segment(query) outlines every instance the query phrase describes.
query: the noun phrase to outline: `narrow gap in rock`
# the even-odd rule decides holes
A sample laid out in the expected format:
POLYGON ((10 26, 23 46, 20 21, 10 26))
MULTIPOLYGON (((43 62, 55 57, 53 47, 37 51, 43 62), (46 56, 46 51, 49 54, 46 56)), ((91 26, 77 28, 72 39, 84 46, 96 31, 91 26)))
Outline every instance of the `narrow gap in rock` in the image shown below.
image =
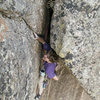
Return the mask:
POLYGON ((53 13, 53 8, 52 8, 54 4, 54 0, 48 0, 47 4, 46 5, 46 20, 45 33, 44 31, 45 37, 44 38, 47 43, 50 43, 50 31, 51 21, 53 13), (51 6, 51 4, 52 4, 52 5, 51 6))
MULTIPOLYGON (((83 94, 84 90, 79 83, 76 78, 76 77, 73 76, 71 71, 69 69, 64 63, 64 60, 63 59, 59 59, 58 65, 59 67, 57 71, 56 72, 57 76, 58 74, 59 80, 58 82, 57 82, 53 80, 49 80, 48 84, 41 94, 42 94, 40 98, 40 100, 58 100, 60 98, 63 100, 64 100, 66 99, 64 98, 69 99, 70 95, 72 95, 71 99, 75 100, 79 100, 83 99, 84 96, 87 96, 85 97, 90 99, 88 100, 91 100, 88 96, 87 94, 83 94), (68 95, 65 95, 66 94, 68 95), (83 95, 83 98, 82 96, 83 95)), ((48 3, 48 9, 45 10, 47 10, 46 13, 47 13, 46 16, 46 22, 44 36, 45 41, 49 44, 50 44, 50 35, 51 23, 53 12, 53 10, 50 4, 51 3, 53 2, 54 4, 53 0, 48 0, 47 5, 48 3)))
MULTIPOLYGON (((48 0, 46 3, 46 7, 45 11, 46 13, 44 17, 45 19, 45 20, 44 24, 45 22, 44 26, 43 31, 42 33, 45 35, 41 36, 43 35, 38 35, 43 38, 44 38, 44 39, 46 42, 47 43, 50 45, 50 29, 51 23, 53 12, 53 10, 51 6, 51 3, 53 3, 52 0, 48 0)), ((42 98, 39 96, 43 93, 44 89, 44 85, 43 84, 45 80, 43 76, 41 74, 42 70, 43 72, 42 67, 44 70, 43 66, 43 62, 41 60, 41 64, 39 70, 40 73, 39 82, 37 85, 36 94, 35 99, 41 100, 38 98, 42 98)), ((41 56, 42 58, 43 56, 43 52, 41 56)), ((53 5, 52 4, 52 6, 53 6, 53 5)), ((43 49, 43 51, 44 51, 44 50, 43 49)), ((43 74, 43 73, 42 72, 42 74, 43 74)))

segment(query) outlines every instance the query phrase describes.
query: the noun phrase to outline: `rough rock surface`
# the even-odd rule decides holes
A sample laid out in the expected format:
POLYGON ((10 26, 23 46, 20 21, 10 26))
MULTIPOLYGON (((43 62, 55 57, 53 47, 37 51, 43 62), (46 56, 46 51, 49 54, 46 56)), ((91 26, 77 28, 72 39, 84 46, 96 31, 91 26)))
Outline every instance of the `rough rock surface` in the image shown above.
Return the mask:
POLYGON ((51 33, 51 45, 54 49, 60 56, 61 57, 65 59, 65 63, 71 70, 74 75, 82 85, 87 92, 92 96, 93 100, 100 100, 100 0, 56 0, 54 8, 54 13, 52 18, 51 33))
POLYGON ((37 32, 37 33, 42 31, 42 26, 44 14, 44 7, 45 1, 41 0, 35 1, 37 0, 0 0, 0 100, 33 100, 35 96, 37 82, 38 82, 39 71, 40 61, 40 56, 41 50, 40 52, 41 47, 38 43, 38 42, 33 39, 33 35, 32 32, 27 25, 27 23, 31 26, 34 31, 37 32))
POLYGON ((58 77, 59 75, 59 79, 58 81, 50 80, 48 84, 48 85, 43 93, 41 99, 39 100, 92 100, 88 94, 84 90, 80 85, 73 75, 69 72, 65 65, 61 64, 60 67, 61 67, 57 72, 58 77))

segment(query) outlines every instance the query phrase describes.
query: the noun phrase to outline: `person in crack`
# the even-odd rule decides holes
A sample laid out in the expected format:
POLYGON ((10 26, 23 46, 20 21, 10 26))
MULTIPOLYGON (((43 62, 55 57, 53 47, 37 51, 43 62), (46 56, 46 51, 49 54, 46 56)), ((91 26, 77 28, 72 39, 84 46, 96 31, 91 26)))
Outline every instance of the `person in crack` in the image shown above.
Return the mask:
POLYGON ((35 32, 34 35, 34 39, 38 40, 39 42, 43 44, 43 48, 46 52, 46 54, 44 55, 42 59, 44 62, 44 66, 45 72, 49 79, 53 79, 57 81, 58 81, 58 78, 56 74, 55 73, 55 72, 57 65, 58 56, 54 50, 49 46, 51 45, 49 45, 45 42, 43 38, 39 37, 35 32))

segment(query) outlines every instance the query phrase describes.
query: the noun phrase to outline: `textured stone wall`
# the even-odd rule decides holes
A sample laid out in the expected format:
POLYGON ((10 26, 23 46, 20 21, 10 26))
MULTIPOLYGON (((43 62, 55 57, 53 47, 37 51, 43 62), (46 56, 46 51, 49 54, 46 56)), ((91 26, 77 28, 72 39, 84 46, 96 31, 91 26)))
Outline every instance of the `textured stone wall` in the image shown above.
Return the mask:
POLYGON ((87 92, 92 96, 93 100, 100 100, 100 1, 98 0, 56 0, 55 2, 54 11, 52 19, 51 32, 51 45, 55 50, 60 57, 64 58, 66 66, 68 66, 74 75, 82 85, 87 92))
MULTIPOLYGON (((99 61, 100 57, 100 32, 99 34, 100 26, 100 1, 96 0, 83 0, 85 1, 79 0, 55 0, 54 13, 52 18, 51 33, 51 45, 59 55, 60 57, 64 58, 65 63, 71 70, 78 80, 75 79, 69 71, 64 68, 59 70, 60 74, 59 78, 60 78, 58 82, 51 80, 46 90, 41 98, 41 100, 79 100, 91 100, 87 94, 84 89, 90 94, 94 100, 100 100, 100 65, 99 61), (81 87, 78 81, 80 82, 84 88, 81 87)), ((37 41, 34 41, 33 37, 32 30, 40 34, 42 30, 45 23, 44 13, 45 7, 45 0, 0 0, 0 98, 3 100, 33 100, 34 96, 35 96, 36 88, 38 80, 39 72, 41 47, 37 41)))
POLYGON ((35 96, 36 90, 36 86, 38 81, 39 71, 40 61, 41 47, 39 43, 33 39, 33 34, 28 25, 30 25, 34 32, 41 33, 43 25, 44 10, 45 10, 44 6, 45 4, 45 0, 37 0, 39 1, 33 0, 0 0, 0 99, 3 100, 33 100, 35 96))

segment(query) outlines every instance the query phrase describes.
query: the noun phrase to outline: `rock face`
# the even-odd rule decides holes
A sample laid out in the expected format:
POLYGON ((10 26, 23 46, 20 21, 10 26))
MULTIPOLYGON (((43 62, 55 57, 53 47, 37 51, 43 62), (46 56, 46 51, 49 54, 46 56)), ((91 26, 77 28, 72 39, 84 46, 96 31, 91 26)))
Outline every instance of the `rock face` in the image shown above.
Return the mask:
POLYGON ((80 85, 73 75, 69 72, 63 64, 59 65, 62 66, 57 73, 58 76, 59 74, 59 80, 57 82, 53 80, 50 80, 48 85, 45 90, 40 100, 92 100, 89 96, 80 85))
POLYGON ((41 47, 38 42, 33 39, 33 35, 32 32, 27 25, 29 24, 36 33, 37 31, 37 33, 42 31, 42 26, 44 14, 44 10, 45 0, 37 0, 39 1, 33 0, 0 0, 0 100, 33 100, 36 92, 36 87, 38 80, 39 72, 40 60, 40 56, 41 50, 40 52, 41 47))
POLYGON ((99 32, 100 28, 100 1, 98 0, 87 0, 81 1, 83 0, 56 0, 54 8, 54 13, 52 18, 51 33, 51 45, 57 53, 61 57, 65 59, 65 64, 69 67, 73 74, 78 80, 89 94, 90 94, 93 99, 94 100, 100 100, 100 30, 99 32))
MULTIPOLYGON (((99 29, 100 23, 99 19, 100 17, 100 2, 96 0, 84 0, 84 2, 79 0, 56 0, 54 8, 54 12, 52 20, 51 31, 51 45, 59 55, 61 57, 65 59, 65 65, 61 64, 61 68, 58 72, 59 78, 58 82, 51 80, 43 94, 40 100, 91 100, 85 91, 91 95, 94 100, 99 100, 100 96, 100 66, 99 68, 100 62, 99 63, 100 55, 100 46, 99 42, 100 36, 99 32, 100 28, 99 29), (77 77, 78 81, 73 76, 65 67, 66 64, 72 71, 72 73, 77 77), (85 89, 80 86, 80 82, 85 89)), ((44 19, 45 14, 46 0, 0 0, 0 100, 33 100, 36 94, 36 89, 39 77, 40 58, 41 54, 41 47, 39 43, 33 39, 33 31, 39 34, 43 31, 43 26, 45 23, 44 19)))

